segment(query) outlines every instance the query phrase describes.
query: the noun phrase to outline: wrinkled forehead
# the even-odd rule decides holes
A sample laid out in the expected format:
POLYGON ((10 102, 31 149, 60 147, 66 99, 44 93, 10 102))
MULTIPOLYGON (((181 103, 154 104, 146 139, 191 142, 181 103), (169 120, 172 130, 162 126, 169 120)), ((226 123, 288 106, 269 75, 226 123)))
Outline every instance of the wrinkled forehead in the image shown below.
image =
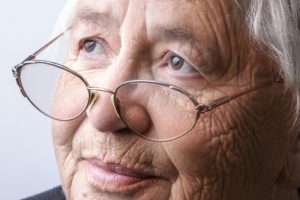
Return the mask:
POLYGON ((159 24, 170 25, 175 24, 183 26, 198 26, 201 24, 216 24, 213 26, 218 26, 218 24, 226 23, 226 17, 234 14, 234 3, 230 0, 150 0, 81 0, 77 8, 76 17, 76 21, 82 23, 97 23, 100 25, 108 25, 114 23, 118 23, 120 26, 128 21, 131 23, 142 23, 146 27, 150 26, 154 23, 159 24))

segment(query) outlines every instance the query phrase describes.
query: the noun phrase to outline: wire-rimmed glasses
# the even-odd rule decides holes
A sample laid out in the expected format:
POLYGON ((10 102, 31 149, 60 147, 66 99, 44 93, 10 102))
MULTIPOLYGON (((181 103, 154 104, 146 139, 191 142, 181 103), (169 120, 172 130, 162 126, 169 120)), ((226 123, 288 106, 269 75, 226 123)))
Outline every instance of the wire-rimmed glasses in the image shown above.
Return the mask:
POLYGON ((13 74, 24 97, 26 97, 35 108, 45 115, 55 120, 64 121, 68 121, 76 119, 88 110, 97 101, 101 101, 101 96, 105 94, 112 94, 112 103, 115 109, 116 114, 123 122, 129 128, 135 133, 143 138, 153 141, 168 141, 176 139, 191 131, 195 127, 200 115, 243 95, 261 88, 277 83, 283 83, 283 76, 277 75, 266 81, 254 87, 239 92, 230 96, 226 96, 211 101, 207 104, 203 104, 197 101, 197 98, 184 89, 180 87, 164 82, 149 80, 133 80, 127 81, 121 84, 113 91, 105 88, 90 86, 86 80, 77 72, 63 65, 56 63, 43 60, 35 60, 36 56, 56 40, 64 34, 62 33, 41 48, 18 65, 13 68, 13 74), (147 129, 140 128, 137 124, 132 112, 137 106, 143 108, 148 118, 151 119, 151 123, 147 129), (166 116, 166 112, 169 117, 173 123, 169 123, 169 119, 161 116, 166 116))

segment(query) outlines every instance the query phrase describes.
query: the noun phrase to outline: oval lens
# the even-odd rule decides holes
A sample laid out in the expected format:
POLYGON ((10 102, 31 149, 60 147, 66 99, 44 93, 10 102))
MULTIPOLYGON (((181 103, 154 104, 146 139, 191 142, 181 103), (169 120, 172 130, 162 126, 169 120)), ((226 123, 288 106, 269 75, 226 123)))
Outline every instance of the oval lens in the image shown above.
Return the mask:
POLYGON ((84 82, 80 78, 66 70, 57 66, 41 62, 34 63, 27 64, 22 68, 21 75, 21 83, 26 94, 31 103, 40 111, 49 117, 58 120, 70 120, 75 118, 79 116, 85 109, 88 103, 89 99, 89 93, 84 82))
POLYGON ((183 93, 170 87, 156 83, 148 82, 130 82, 121 86, 117 89, 115 98, 118 98, 119 115, 129 128, 142 137, 154 141, 168 141, 179 137, 190 131, 193 127, 196 121, 197 111, 193 102, 190 98, 183 93))

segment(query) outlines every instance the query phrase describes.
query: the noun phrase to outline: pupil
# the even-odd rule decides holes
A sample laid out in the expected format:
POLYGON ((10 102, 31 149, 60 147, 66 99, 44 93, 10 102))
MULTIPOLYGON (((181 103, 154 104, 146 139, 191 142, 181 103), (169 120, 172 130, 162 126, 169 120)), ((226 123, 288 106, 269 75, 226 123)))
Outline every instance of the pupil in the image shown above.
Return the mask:
POLYGON ((173 69, 177 70, 181 68, 184 62, 184 61, 181 57, 177 56, 172 56, 171 59, 171 65, 173 69))
POLYGON ((84 48, 87 52, 91 52, 95 49, 96 43, 96 42, 91 40, 87 40, 87 42, 86 40, 84 44, 84 48))

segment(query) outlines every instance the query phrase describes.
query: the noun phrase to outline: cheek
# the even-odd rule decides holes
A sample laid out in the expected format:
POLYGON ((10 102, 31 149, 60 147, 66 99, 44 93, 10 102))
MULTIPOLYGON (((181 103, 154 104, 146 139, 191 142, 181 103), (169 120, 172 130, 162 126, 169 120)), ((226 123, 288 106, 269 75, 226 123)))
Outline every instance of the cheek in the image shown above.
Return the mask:
MULTIPOLYGON (((253 163, 256 163, 255 154, 253 153, 251 139, 243 136, 247 134, 247 130, 236 124, 244 124, 244 120, 234 113, 219 110, 214 112, 205 114, 197 123, 196 127, 189 133, 183 137, 168 144, 163 145, 170 159, 178 171, 179 177, 183 186, 188 190, 191 188, 204 188, 216 194, 220 194, 224 191, 229 192, 232 188, 236 188, 236 193, 243 193, 246 187, 252 185, 248 181, 246 175, 252 178, 257 168, 253 163), (237 185, 244 182, 244 186, 237 185)), ((191 193, 196 192, 192 190, 191 193)))
POLYGON ((78 156, 76 152, 73 147, 74 138, 76 135, 77 130, 81 123, 82 119, 78 117, 78 119, 68 122, 52 121, 52 132, 53 142, 55 149, 56 157, 60 174, 62 181, 62 185, 67 195, 71 189, 71 186, 73 183, 74 176, 77 170, 78 164, 78 156))
POLYGON ((84 83, 80 79, 73 75, 67 72, 62 73, 58 82, 57 87, 51 109, 52 110, 51 115, 58 120, 52 120, 52 133, 54 145, 58 147, 57 154, 64 159, 71 150, 73 138, 75 133, 80 125, 82 121, 86 116, 83 112, 87 106, 89 98, 89 94, 84 83), (59 120, 68 120, 66 121, 59 121, 59 120))
POLYGON ((245 183, 245 186, 235 185, 236 189, 241 187, 250 186, 255 182, 263 186, 267 186, 276 178, 281 165, 287 143, 288 136, 291 132, 289 126, 293 127, 293 125, 287 121, 288 118, 293 119, 289 106, 283 108, 279 105, 288 105, 284 101, 282 96, 276 96, 273 89, 267 88, 263 92, 241 98, 237 101, 233 101, 201 116, 194 129, 189 133, 183 137, 171 142, 163 144, 168 155, 182 178, 188 180, 187 182, 193 182, 194 177, 201 177, 211 183, 218 181, 221 185, 226 183, 227 187, 233 186, 236 183, 245 183))
POLYGON ((61 75, 57 85, 57 87, 52 105, 51 114, 54 118, 61 120, 69 120, 75 118, 81 114, 85 109, 88 103, 89 99, 89 93, 84 82, 76 76, 68 72, 63 72, 61 75))
POLYGON ((214 172, 214 168, 216 161, 218 152, 220 145, 220 137, 214 137, 217 127, 212 127, 210 116, 208 117, 204 120, 200 119, 193 130, 183 137, 169 143, 163 144, 167 153, 174 164, 178 170, 182 174, 192 174, 198 177, 200 177, 205 174, 208 175, 214 172))
POLYGON ((53 139, 54 145, 63 146, 70 146, 71 148, 72 141, 75 134, 81 123, 85 118, 87 116, 83 115, 71 121, 62 121, 52 120, 51 126, 51 130, 53 139))

